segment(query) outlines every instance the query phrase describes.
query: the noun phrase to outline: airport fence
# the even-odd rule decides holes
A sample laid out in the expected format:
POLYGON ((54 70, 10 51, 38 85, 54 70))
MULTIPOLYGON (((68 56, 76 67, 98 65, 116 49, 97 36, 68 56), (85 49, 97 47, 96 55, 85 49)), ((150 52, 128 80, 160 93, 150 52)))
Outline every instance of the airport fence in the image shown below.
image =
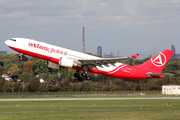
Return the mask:
POLYGON ((0 92, 0 96, 5 95, 107 95, 105 94, 110 95, 161 95, 162 93, 162 91, 160 90, 154 90, 152 91, 74 91, 58 92, 0 92))

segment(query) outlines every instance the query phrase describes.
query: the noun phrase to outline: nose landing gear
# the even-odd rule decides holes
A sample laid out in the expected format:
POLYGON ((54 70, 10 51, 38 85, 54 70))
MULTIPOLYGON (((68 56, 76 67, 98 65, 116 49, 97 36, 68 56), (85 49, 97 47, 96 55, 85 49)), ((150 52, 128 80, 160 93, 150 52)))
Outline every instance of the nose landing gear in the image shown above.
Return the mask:
POLYGON ((27 61, 29 59, 22 53, 20 53, 19 58, 20 61, 27 61))

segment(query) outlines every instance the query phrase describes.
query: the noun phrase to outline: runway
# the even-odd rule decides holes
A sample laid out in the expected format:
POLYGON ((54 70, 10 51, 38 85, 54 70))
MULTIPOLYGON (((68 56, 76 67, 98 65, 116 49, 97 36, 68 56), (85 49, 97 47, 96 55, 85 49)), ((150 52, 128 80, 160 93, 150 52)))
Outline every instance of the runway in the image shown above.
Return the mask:
POLYGON ((146 100, 153 99, 180 99, 180 97, 117 97, 119 98, 115 97, 117 98, 24 98, 20 99, 22 98, 12 99, 0 99, 0 101, 47 101, 62 100, 135 100, 142 99, 146 100))

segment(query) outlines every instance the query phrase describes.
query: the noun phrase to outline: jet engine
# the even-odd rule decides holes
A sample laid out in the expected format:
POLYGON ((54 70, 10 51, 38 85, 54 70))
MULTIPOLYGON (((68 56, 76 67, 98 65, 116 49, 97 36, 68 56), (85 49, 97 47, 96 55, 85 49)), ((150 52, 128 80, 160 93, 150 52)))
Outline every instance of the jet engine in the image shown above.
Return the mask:
POLYGON ((73 61, 75 60, 64 57, 61 57, 59 61, 59 65, 63 67, 67 67, 70 68, 79 66, 78 61, 73 61))
POLYGON ((47 67, 58 69, 60 68, 58 67, 66 67, 70 68, 75 67, 82 67, 80 62, 79 61, 75 61, 75 60, 64 57, 61 57, 59 60, 59 65, 49 61, 47 61, 47 67))

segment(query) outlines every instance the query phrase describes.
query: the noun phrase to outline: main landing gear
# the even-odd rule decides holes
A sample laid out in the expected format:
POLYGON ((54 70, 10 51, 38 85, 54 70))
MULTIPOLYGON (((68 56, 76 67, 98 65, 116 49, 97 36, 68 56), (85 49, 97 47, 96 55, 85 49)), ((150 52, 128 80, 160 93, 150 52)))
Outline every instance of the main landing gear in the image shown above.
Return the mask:
POLYGON ((77 77, 78 79, 78 81, 82 81, 83 79, 80 75, 79 71, 76 71, 76 73, 74 73, 74 77, 77 77))
POLYGON ((85 77, 86 80, 90 80, 91 79, 88 75, 87 77, 87 72, 83 72, 82 74, 81 72, 81 76, 85 77))
POLYGON ((82 81, 83 79, 82 77, 85 77, 86 80, 89 80, 92 79, 89 76, 87 76, 87 72, 83 72, 83 73, 81 73, 81 75, 80 75, 80 72, 77 70, 76 73, 74 74, 74 77, 77 77, 78 78, 78 81, 82 81), (81 76, 83 76, 81 77, 81 76))

